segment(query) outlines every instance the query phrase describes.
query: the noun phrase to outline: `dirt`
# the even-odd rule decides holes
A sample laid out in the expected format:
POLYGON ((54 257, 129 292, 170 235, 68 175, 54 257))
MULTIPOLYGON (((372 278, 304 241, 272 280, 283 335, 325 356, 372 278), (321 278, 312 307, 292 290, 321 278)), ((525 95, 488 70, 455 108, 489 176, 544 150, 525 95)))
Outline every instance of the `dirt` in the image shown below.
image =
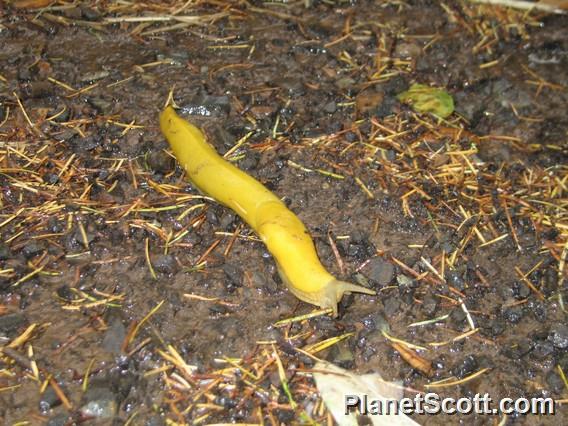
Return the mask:
POLYGON ((184 21, 110 22, 119 17, 168 15, 183 3, 143 5, 86 2, 79 7, 63 2, 47 9, 5 8, 0 11, 0 341, 0 416, 6 424, 129 424, 215 423, 294 424, 306 422, 301 412, 324 425, 332 419, 314 408, 315 388, 297 373, 314 366, 310 358, 294 350, 348 332, 351 337, 316 355, 359 373, 379 372, 385 379, 402 381, 408 396, 433 390, 446 398, 488 393, 494 398, 551 397, 559 401, 555 415, 413 415, 420 424, 565 424, 567 415, 568 331, 563 303, 567 296, 563 265, 567 239, 566 164, 568 129, 568 17, 454 2, 347 2, 254 3, 213 1, 188 5, 179 15, 202 16, 198 24, 169 28, 184 21), (323 263, 337 276, 375 288, 377 295, 344 297, 339 318, 321 317, 279 328, 275 322, 314 310, 284 289, 268 250, 239 218, 186 183, 159 130, 157 116, 171 93, 183 116, 203 128, 218 152, 225 153, 245 138, 231 160, 285 200, 310 230, 323 263), (427 114, 418 114, 395 98, 414 81, 445 88, 453 96, 457 111, 444 123, 427 114), (251 388, 244 370, 256 371, 266 341, 278 347, 300 408, 288 404, 276 369, 251 388), (423 348, 415 352, 432 364, 431 378, 407 363, 383 332, 423 348), (216 376, 237 363, 235 387, 218 388, 216 376), (172 359, 172 348, 194 370, 186 376, 172 359), (427 388, 446 378, 464 383, 427 388))

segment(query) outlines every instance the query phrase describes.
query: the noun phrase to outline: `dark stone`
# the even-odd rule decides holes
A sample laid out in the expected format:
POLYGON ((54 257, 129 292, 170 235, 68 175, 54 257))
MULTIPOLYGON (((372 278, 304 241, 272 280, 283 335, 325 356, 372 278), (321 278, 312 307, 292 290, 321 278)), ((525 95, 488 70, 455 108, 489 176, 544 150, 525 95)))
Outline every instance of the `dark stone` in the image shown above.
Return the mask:
POLYGON ((531 291, 528 286, 524 283, 519 281, 516 281, 513 285, 512 287, 513 291, 513 295, 515 298, 520 300, 525 299, 530 295, 531 291))
POLYGON ((454 270, 449 270, 451 271, 446 272, 446 279, 449 285, 461 291, 465 290, 465 282, 461 275, 458 271, 454 270))
POLYGON ((519 305, 508 307, 503 311, 503 316, 509 323, 516 324, 520 322, 524 315, 523 307, 519 305))
POLYGON ((394 276, 394 266, 390 263, 378 257, 370 259, 369 263, 363 268, 362 273, 371 281, 376 284, 380 286, 385 286, 389 284, 392 280, 394 276))
POLYGON ((68 413, 62 412, 50 417, 46 423, 46 426, 65 426, 69 424, 73 424, 68 413))
POLYGON ((109 327, 106 331, 102 342, 102 346, 106 351, 116 355, 120 354, 122 350, 122 345, 124 341, 126 334, 126 329, 120 318, 114 318, 109 327))
POLYGON ((521 359, 523 357, 531 351, 533 347, 531 342, 525 339, 518 341, 514 342, 508 346, 505 346, 502 351, 502 354, 508 358, 515 360, 521 359))
POLYGON ((346 369, 351 369, 354 367, 355 357, 351 349, 347 340, 343 340, 337 344, 332 346, 326 359, 334 364, 346 369))
POLYGON ((56 293, 57 296, 61 299, 65 301, 70 302, 78 299, 79 295, 71 289, 68 285, 64 284, 57 288, 56 293))
POLYGON ((550 342, 544 341, 546 342, 537 342, 534 347, 533 352, 532 350, 531 356, 538 360, 543 360, 545 359, 554 353, 554 347, 552 343, 550 342))
POLYGON ((81 11, 82 15, 85 20, 92 21, 96 21, 100 20, 102 16, 100 12, 97 10, 91 7, 84 5, 80 5, 79 7, 81 11))
POLYGON ((48 184, 52 184, 51 185, 55 184, 59 181, 59 177, 57 174, 53 173, 45 173, 42 177, 43 181, 48 184))
POLYGON ((324 105, 323 110, 325 113, 332 114, 337 111, 337 105, 335 101, 330 101, 324 105))
POLYGON ((154 269, 158 272, 169 275, 175 274, 179 270, 179 266, 176 260, 174 255, 170 254, 165 255, 163 254, 155 257, 152 261, 152 265, 154 269))
POLYGON ((466 315, 462 308, 460 307, 456 307, 451 311, 450 316, 450 318, 454 323, 458 325, 462 324, 465 320, 466 319, 466 315))
POLYGON ((398 297, 394 296, 393 297, 389 297, 383 300, 384 310, 386 317, 389 317, 393 315, 399 310, 401 303, 398 297))
POLYGON ((29 259, 41 253, 45 248, 44 244, 36 240, 30 240, 30 241, 26 243, 22 249, 22 254, 27 258, 25 259, 29 259))
MULTIPOLYGON (((44 412, 44 413, 57 406, 61 404, 61 400, 57 394, 54 390, 52 386, 48 386, 46 390, 41 395, 39 403, 39 407, 40 411, 44 412)), ((65 387, 60 383, 58 383, 64 392, 65 394, 65 387)))
POLYGON ((158 151, 154 151, 150 152, 147 156, 147 163, 152 171, 165 174, 173 170, 175 166, 175 162, 172 157, 162 150, 158 151))
POLYGON ((20 313, 13 313, 0 316, 0 336, 5 336, 9 338, 16 337, 19 333, 22 328, 28 325, 28 321, 24 314, 20 313))
POLYGON ((556 348, 563 349, 568 349, 568 326, 562 323, 555 323, 551 328, 549 334, 548 339, 556 348))
POLYGON ((233 264, 223 264, 222 269, 229 282, 229 287, 228 285, 229 290, 242 286, 243 282, 243 271, 237 266, 233 264))
POLYGON ((218 116, 216 117, 227 115, 229 114, 231 107, 229 97, 224 95, 220 96, 216 96, 204 94, 201 94, 187 104, 183 105, 182 110, 185 114, 201 116, 205 117, 218 116))
POLYGON ((381 331, 390 332, 390 327, 385 317, 379 312, 374 313, 370 314, 362 319, 362 322, 366 329, 373 331, 377 330, 381 331))
POLYGON ((11 252, 9 246, 3 242, 0 242, 0 261, 3 261, 9 259, 11 255, 11 252))
POLYGON ((478 363, 476 358, 472 355, 468 355, 456 364, 454 366, 451 370, 452 374, 459 379, 461 379, 473 373, 478 367, 478 363))
POLYGON ((24 98, 42 98, 47 97, 53 94, 54 90, 53 86, 50 82, 46 81, 34 81, 24 85, 22 88, 22 94, 24 98))
POLYGON ((82 416, 89 418, 104 419, 110 419, 114 417, 118 410, 118 398, 117 396, 111 387, 104 386, 102 384, 91 384, 83 396, 82 404, 79 410, 82 416))
POLYGON ((222 229, 227 230, 229 229, 230 225, 234 222, 236 218, 235 214, 228 210, 226 210, 223 214, 219 220, 219 225, 222 229))
POLYGON ((425 315, 429 317, 432 317, 435 313, 437 309, 439 302, 438 298, 435 297, 430 294, 429 294, 424 297, 422 305, 422 309, 425 315))
POLYGON ((545 378, 546 382, 550 389, 553 393, 560 394, 564 391, 565 387, 564 382, 562 378, 555 370, 552 370, 547 373, 545 378))

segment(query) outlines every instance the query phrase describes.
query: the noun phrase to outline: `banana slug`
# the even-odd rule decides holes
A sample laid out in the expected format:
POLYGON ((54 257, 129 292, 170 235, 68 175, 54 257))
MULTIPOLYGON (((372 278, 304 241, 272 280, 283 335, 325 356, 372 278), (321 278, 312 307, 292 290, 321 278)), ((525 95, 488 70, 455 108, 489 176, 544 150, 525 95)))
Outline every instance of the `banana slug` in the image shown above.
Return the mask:
POLYGON ((376 294, 373 290, 336 279, 324 267, 317 256, 314 244, 306 228, 299 218, 287 208, 281 200, 258 181, 222 158, 207 141, 200 129, 178 116, 172 107, 168 106, 160 115, 160 127, 178 161, 185 171, 190 181, 201 191, 235 212, 258 234, 276 261, 280 276, 290 291, 301 300, 325 309, 331 308, 335 317, 338 312, 337 305, 344 293, 355 292, 369 294, 376 294))

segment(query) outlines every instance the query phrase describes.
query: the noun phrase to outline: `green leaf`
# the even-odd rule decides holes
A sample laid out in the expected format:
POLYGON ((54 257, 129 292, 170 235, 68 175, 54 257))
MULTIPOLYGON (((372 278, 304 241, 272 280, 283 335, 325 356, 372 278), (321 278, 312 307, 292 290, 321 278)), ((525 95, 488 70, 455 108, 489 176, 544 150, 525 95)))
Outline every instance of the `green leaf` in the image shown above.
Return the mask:
POLYGON ((442 118, 445 118, 452 114, 454 110, 454 101, 450 94, 442 88, 438 88, 416 83, 411 86, 408 90, 397 95, 397 99, 402 102, 411 104, 414 110, 421 113, 428 112, 442 118))

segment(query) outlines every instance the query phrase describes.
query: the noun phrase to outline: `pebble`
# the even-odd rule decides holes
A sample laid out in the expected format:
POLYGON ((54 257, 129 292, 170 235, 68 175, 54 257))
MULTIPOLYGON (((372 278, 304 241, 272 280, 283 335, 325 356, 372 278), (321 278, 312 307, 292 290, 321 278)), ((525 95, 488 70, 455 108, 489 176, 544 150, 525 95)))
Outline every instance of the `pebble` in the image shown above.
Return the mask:
POLYGON ((556 371, 552 370, 546 374, 546 379, 545 377, 546 382, 550 388, 551 391, 557 394, 561 394, 564 390, 565 389, 565 385, 563 379, 556 371))
POLYGON ((173 170, 175 166, 175 162, 172 157, 162 150, 153 151, 148 154, 146 158, 147 163, 149 167, 152 171, 165 174, 173 170))
POLYGON ((381 92, 377 92, 372 90, 368 90, 360 93, 356 98, 356 109, 359 114, 364 114, 375 111, 381 104, 385 95, 381 92))
POLYGON ((154 269, 158 272, 169 275, 172 275, 178 272, 179 266, 176 260, 174 255, 170 254, 166 255, 162 254, 155 257, 152 261, 152 265, 154 269))
POLYGON ((532 357, 538 360, 543 360, 545 359, 554 353, 554 347, 552 343, 550 342, 544 341, 546 342, 537 342, 531 354, 532 357))
POLYGON ((512 324, 516 324, 520 322, 524 315, 523 307, 519 305, 515 306, 512 306, 505 308, 503 312, 503 316, 508 322, 512 324))
POLYGON ((3 242, 0 242, 0 261, 3 261, 9 259, 11 255, 11 252, 9 246, 3 242))
POLYGON ((424 297, 424 298, 422 302, 422 309, 425 315, 429 317, 432 317, 435 313, 437 309, 439 303, 439 299, 435 297, 430 294, 429 294, 424 297))
POLYGON ((390 333, 390 327, 388 322, 384 316, 378 312, 370 314, 362 319, 362 322, 366 329, 370 331, 374 331, 377 330, 382 332, 383 331, 390 333))
POLYGON ((454 270, 451 270, 446 273, 446 279, 449 285, 461 291, 465 289, 465 282, 461 275, 458 271, 454 270))
POLYGON ((391 317, 393 315, 399 310, 401 303, 398 297, 397 296, 393 296, 387 298, 383 300, 384 310, 384 312, 387 317, 391 317))
POLYGON ((392 280, 394 276, 394 266, 390 263, 378 257, 376 257, 371 259, 367 265, 363 269, 363 274, 371 281, 375 284, 381 286, 385 286, 389 284, 392 280))
POLYGON ((22 254, 27 258, 25 259, 29 259, 39 254, 45 249, 45 245, 40 242, 36 240, 32 240, 27 243, 26 243, 22 249, 22 254))
POLYGON ((457 362, 451 370, 452 374, 459 379, 461 379, 473 373, 478 367, 478 363, 476 357, 472 355, 468 355, 461 360, 457 362))
MULTIPOLYGON (((48 386, 46 390, 41 394, 39 402, 39 407, 40 411, 44 412, 44 413, 57 406, 61 404, 61 400, 57 394, 54 390, 52 386, 48 386)), ((61 383, 58 383, 62 389, 64 393, 66 393, 65 388, 61 383)))
POLYGON ((118 410, 118 399, 115 393, 109 387, 91 385, 84 394, 83 399, 83 404, 79 410, 82 416, 89 418, 104 419, 109 419, 114 417, 118 410))
POLYGON ((12 313, 0 316, 0 337, 6 337, 10 339, 18 335, 20 329, 24 327, 29 323, 25 315, 21 313, 12 313))
POLYGON ((354 366, 355 357, 352 350, 349 346, 348 340, 344 340, 332 346, 326 359, 334 364, 338 365, 342 368, 348 369, 352 369, 354 366))
POLYGON ((119 355, 122 350, 122 345, 124 341, 126 334, 126 329, 122 321, 118 318, 114 318, 111 323, 109 328, 105 332, 102 343, 102 346, 106 351, 115 355, 119 355))
POLYGON ((532 341, 525 339, 513 342, 509 345, 503 347, 502 352, 503 355, 510 359, 516 360, 520 359, 530 352, 533 348, 532 341))
POLYGON ((548 340, 553 344, 555 348, 564 349, 568 349, 568 328, 565 324, 559 323, 555 323, 551 328, 548 336, 548 340))
POLYGON ((63 412, 61 413, 55 414, 54 416, 50 417, 46 423, 44 424, 47 426, 65 426, 69 424, 73 424, 68 413, 63 412))

